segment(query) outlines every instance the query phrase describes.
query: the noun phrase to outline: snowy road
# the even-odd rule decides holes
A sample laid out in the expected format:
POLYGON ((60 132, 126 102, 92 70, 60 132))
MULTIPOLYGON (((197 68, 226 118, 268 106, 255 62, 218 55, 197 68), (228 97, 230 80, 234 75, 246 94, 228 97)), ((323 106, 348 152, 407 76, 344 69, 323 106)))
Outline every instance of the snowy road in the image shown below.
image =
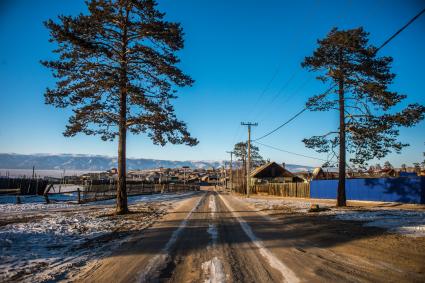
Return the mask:
POLYGON ((425 208, 397 209, 379 205, 364 208, 357 206, 345 209, 335 209, 329 202, 322 205, 329 209, 319 213, 307 213, 311 200, 254 196, 248 199, 221 191, 217 191, 210 187, 198 192, 138 196, 129 198, 130 209, 134 213, 120 216, 113 215, 114 199, 83 205, 60 203, 47 205, 42 203, 10 204, 0 204, 0 282, 223 282, 387 282, 389 277, 393 282, 425 282, 425 208))
POLYGON ((210 189, 181 201, 174 211, 165 216, 136 239, 123 245, 110 256, 86 266, 77 277, 70 278, 75 281, 94 282, 313 282, 388 282, 388 278, 395 282, 423 282, 425 278, 425 244, 423 236, 411 238, 390 233, 381 228, 367 227, 358 222, 338 220, 335 216, 282 211, 269 215, 254 208, 251 202, 228 194, 210 189))

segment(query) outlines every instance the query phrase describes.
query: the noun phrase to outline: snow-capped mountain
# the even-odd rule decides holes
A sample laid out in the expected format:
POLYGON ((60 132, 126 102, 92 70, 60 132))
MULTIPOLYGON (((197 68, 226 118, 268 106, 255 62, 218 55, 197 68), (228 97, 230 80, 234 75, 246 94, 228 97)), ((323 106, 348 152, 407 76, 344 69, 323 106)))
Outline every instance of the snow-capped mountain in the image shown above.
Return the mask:
MULTIPOLYGON (((72 154, 32 154, 28 155, 18 154, 0 153, 0 168, 19 169, 29 169, 34 166, 38 169, 54 170, 55 169, 80 170, 107 170, 117 166, 117 158, 113 157, 98 155, 72 154)), ((222 166, 223 162, 219 161, 175 161, 167 160, 145 159, 142 158, 138 159, 129 158, 127 161, 127 167, 129 170, 136 169, 149 169, 161 167, 172 168, 187 166, 194 168, 208 168, 212 167, 216 168, 222 166)))
MULTIPOLYGON (((17 169, 30 169, 34 166, 39 170, 60 170, 64 169, 69 170, 84 170, 99 171, 106 170, 117 167, 117 158, 113 157, 98 155, 74 154, 28 154, 30 155, 7 153, 0 153, 0 168, 17 169)), ((177 161, 137 158, 129 158, 127 161, 127 167, 129 170, 142 169, 150 169, 162 167, 167 168, 175 168, 184 166, 188 166, 192 168, 217 168, 224 165, 223 161, 195 161, 191 160, 185 161, 177 161)), ((291 171, 303 171, 311 169, 311 167, 290 164, 286 164, 286 168, 291 171)))

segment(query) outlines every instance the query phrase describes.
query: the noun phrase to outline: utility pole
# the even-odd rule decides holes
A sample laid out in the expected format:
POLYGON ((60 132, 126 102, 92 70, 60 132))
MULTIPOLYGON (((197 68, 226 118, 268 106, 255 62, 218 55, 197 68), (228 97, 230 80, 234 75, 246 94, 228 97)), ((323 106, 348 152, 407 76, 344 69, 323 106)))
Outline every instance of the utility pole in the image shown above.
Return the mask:
POLYGON ((188 166, 182 166, 183 171, 184 175, 184 185, 186 185, 186 169, 191 168, 188 166))
POLYGON ((227 188, 227 180, 226 169, 226 165, 224 161, 223 172, 222 177, 224 174, 224 179, 222 185, 223 188, 224 186, 226 190, 227 188))
POLYGON ((232 167, 233 161, 232 159, 233 155, 234 152, 232 151, 227 151, 225 152, 230 154, 230 190, 232 193, 233 189, 233 171, 232 167))
POLYGON ((247 183, 246 187, 247 197, 249 197, 250 193, 250 178, 251 160, 251 127, 254 126, 258 126, 258 123, 246 122, 241 122, 242 127, 243 126, 247 126, 248 128, 248 143, 247 141, 248 147, 247 170, 247 174, 246 179, 247 183))

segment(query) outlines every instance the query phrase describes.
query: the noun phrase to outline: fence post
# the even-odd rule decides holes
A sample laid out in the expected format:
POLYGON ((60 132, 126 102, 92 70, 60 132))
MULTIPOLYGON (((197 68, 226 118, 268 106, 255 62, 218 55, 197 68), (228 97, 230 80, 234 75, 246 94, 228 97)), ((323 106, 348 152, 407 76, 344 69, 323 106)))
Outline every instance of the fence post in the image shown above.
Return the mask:
POLYGON ((298 186, 296 181, 295 184, 295 197, 298 197, 298 186))
POLYGON ((80 188, 77 188, 78 199, 77 200, 79 205, 81 202, 81 195, 80 188))
POLYGON ((48 196, 49 195, 45 193, 44 195, 46 203, 47 204, 51 203, 50 202, 48 196))

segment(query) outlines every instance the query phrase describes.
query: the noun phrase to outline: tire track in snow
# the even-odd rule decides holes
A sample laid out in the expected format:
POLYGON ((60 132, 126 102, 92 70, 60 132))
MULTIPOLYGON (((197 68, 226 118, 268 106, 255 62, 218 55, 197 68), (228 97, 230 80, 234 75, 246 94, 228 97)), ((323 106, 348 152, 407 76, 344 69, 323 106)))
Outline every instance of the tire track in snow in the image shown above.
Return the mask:
MULTIPOLYGON (((202 269, 207 278, 204 283, 220 283, 225 282, 225 277, 223 265, 219 258, 215 255, 212 259, 202 263, 202 269)), ((211 238, 211 245, 206 248, 215 250, 217 244, 218 236, 218 231, 215 223, 210 223, 207 231, 211 238)), ((214 221, 216 215, 217 209, 215 198, 214 194, 211 194, 209 200, 210 215, 212 220, 214 221)))
POLYGON ((196 204, 187 215, 180 224, 178 228, 174 230, 170 238, 165 246, 162 250, 161 253, 151 258, 145 268, 138 277, 139 277, 139 282, 150 282, 155 272, 160 270, 164 268, 171 259, 170 253, 172 248, 183 231, 186 227, 189 219, 194 211, 198 208, 201 202, 205 197, 206 194, 203 194, 199 199, 196 204))
POLYGON ((220 193, 219 195, 220 199, 222 200, 224 204, 239 223, 241 227, 245 233, 251 240, 253 244, 257 247, 261 255, 266 259, 270 266, 279 271, 285 281, 285 282, 292 283, 300 282, 299 278, 295 274, 292 270, 287 267, 284 263, 277 258, 266 248, 261 240, 254 233, 248 223, 238 216, 238 215, 224 197, 220 193))

